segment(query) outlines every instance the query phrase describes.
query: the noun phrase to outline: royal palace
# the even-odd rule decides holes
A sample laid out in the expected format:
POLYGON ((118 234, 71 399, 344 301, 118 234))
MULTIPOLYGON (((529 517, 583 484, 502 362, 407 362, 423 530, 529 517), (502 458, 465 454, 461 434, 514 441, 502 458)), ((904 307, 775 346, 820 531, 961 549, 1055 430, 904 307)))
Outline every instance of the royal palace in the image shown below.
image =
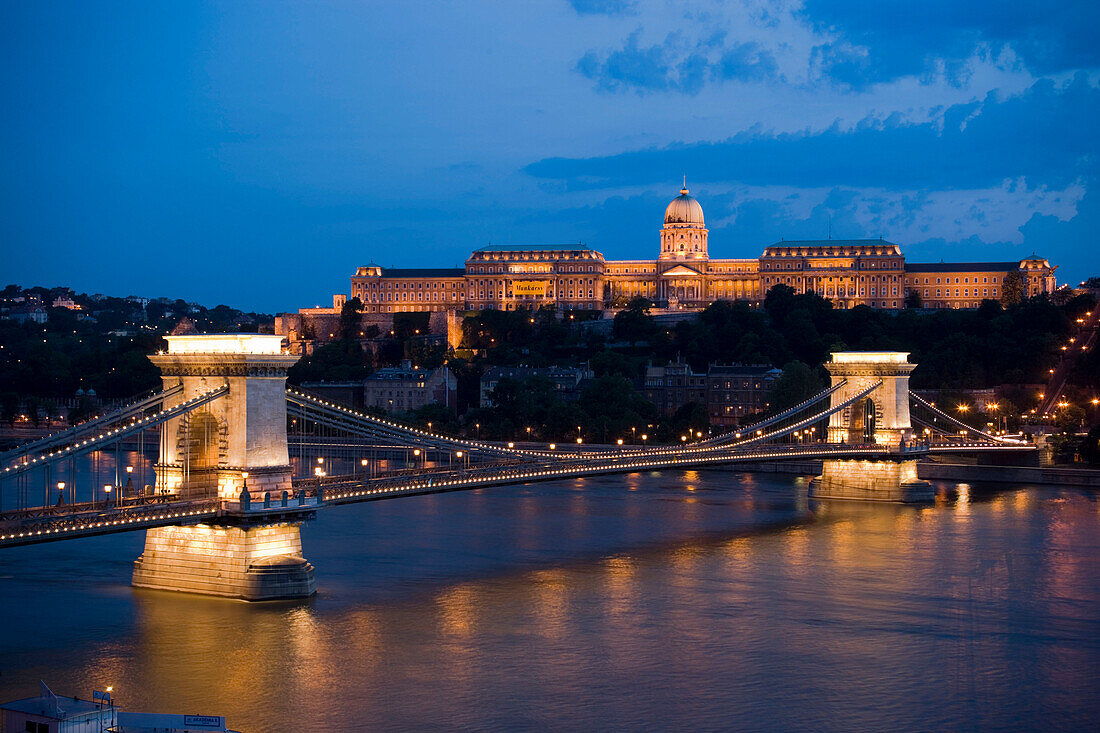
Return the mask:
POLYGON ((898 245, 881 239, 782 241, 766 247, 760 257, 740 259, 711 259, 703 209, 685 186, 667 207, 659 234, 660 248, 657 259, 607 260, 599 251, 580 245, 498 245, 475 250, 461 268, 387 268, 372 264, 359 267, 351 278, 349 295, 335 295, 333 308, 308 308, 281 317, 280 332, 293 337, 296 316, 338 314, 347 297, 361 300, 364 314, 388 314, 416 311, 441 312, 491 309, 510 310, 551 306, 564 310, 614 310, 638 295, 649 299, 661 310, 698 310, 720 299, 760 303, 770 288, 783 283, 800 293, 815 292, 843 309, 861 305, 892 310, 905 307, 908 294, 916 293, 922 308, 976 308, 983 299, 1000 299, 1005 278, 1011 272, 1019 273, 1026 296, 1055 291, 1055 268, 1045 258, 1031 257, 1020 261, 961 263, 907 263, 898 245))

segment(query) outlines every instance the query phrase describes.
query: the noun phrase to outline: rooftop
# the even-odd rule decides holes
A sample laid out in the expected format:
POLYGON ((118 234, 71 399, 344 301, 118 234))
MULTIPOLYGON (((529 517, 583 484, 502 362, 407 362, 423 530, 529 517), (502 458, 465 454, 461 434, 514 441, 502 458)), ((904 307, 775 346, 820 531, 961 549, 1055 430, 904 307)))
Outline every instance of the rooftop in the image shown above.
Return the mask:
POLYGON ((447 277, 462 278, 465 274, 465 268, 380 268, 382 277, 395 278, 432 278, 447 277))
POLYGON ((933 273, 956 272, 1005 272, 1019 269, 1020 265, 1019 261, 1011 262, 959 263, 906 263, 905 272, 926 272, 933 273))
POLYGON ((712 365, 708 371, 708 375, 713 376, 759 376, 769 374, 781 374, 781 370, 769 365, 712 365))
POLYGON ((595 251, 581 242, 576 243, 562 244, 525 244, 503 245, 491 245, 473 250, 476 252, 516 252, 539 251, 595 251))
POLYGON ((66 720, 95 714, 105 710, 110 710, 110 706, 100 702, 94 702, 73 697, 61 696, 40 695, 40 696, 13 701, 0 705, 0 709, 61 720, 66 720))
POLYGON ((882 239, 827 239, 825 240, 784 240, 765 247, 764 255, 768 256, 771 250, 782 249, 797 249, 801 248, 841 250, 855 248, 892 248, 892 251, 886 254, 894 255, 901 254, 899 246, 895 243, 882 239))

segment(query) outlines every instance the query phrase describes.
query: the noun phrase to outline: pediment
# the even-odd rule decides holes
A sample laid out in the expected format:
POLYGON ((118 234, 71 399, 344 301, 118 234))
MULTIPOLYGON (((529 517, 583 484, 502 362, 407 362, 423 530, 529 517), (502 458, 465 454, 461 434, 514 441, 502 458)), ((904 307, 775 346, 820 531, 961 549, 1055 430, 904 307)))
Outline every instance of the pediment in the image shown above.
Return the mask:
POLYGON ((701 276, 702 273, 683 265, 677 265, 674 267, 660 274, 663 276, 674 276, 678 277, 691 276, 701 276))

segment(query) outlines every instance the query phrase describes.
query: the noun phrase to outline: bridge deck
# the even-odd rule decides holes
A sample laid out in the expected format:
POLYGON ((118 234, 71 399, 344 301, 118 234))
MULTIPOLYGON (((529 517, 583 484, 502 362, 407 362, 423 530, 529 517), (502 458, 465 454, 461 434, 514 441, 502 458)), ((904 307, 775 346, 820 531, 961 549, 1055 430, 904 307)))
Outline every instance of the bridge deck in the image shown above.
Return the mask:
POLYGON ((111 507, 80 505, 68 507, 45 507, 4 514, 6 520, 0 528, 0 548, 130 531, 165 525, 198 523, 243 524, 308 519, 318 508, 359 502, 502 485, 669 468, 683 468, 754 461, 823 458, 916 458, 928 454, 928 447, 892 449, 879 445, 827 445, 815 444, 697 454, 686 451, 678 455, 643 456, 627 454, 595 460, 587 458, 565 462, 558 460, 541 463, 481 466, 464 469, 446 469, 372 479, 331 477, 321 483, 322 501, 316 501, 317 479, 301 479, 295 483, 308 497, 301 506, 295 497, 286 508, 276 504, 264 509, 262 501, 253 501, 249 510, 243 511, 237 502, 213 498, 196 500, 126 504, 111 507))

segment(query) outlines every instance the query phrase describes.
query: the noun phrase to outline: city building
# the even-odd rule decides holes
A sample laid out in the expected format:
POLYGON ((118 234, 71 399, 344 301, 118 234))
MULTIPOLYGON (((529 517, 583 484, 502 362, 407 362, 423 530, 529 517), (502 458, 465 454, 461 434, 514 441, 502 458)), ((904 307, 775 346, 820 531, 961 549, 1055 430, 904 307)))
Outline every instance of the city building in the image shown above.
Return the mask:
POLYGON ((433 403, 438 403, 452 409, 456 408, 457 379, 445 365, 431 370, 412 365, 410 360, 405 360, 398 366, 379 369, 360 381, 328 382, 306 382, 301 385, 302 389, 322 398, 358 409, 375 408, 391 413, 412 411, 433 403))
POLYGON ((744 418, 764 412, 770 407, 769 401, 771 392, 782 371, 768 365, 735 365, 712 365, 707 372, 706 404, 710 423, 714 425, 732 426, 741 424, 744 418))
POLYGON ((684 405, 692 402, 705 406, 709 422, 714 425, 731 426, 739 425, 744 418, 763 412, 769 407, 769 395, 782 371, 767 365, 710 365, 706 373, 695 373, 688 364, 677 361, 660 367, 648 366, 643 379, 642 391, 662 415, 672 415, 684 405))
POLYGON ((379 369, 365 379, 363 385, 363 405, 367 407, 380 408, 390 412, 412 411, 433 403, 437 403, 452 409, 456 406, 457 381, 450 369, 444 366, 429 370, 412 365, 410 361, 404 360, 400 366, 379 369))
MULTIPOLYGON (((734 259, 711 258, 703 208, 685 186, 665 209, 656 259, 606 260, 601 252, 583 245, 492 245, 475 250, 461 268, 386 268, 373 263, 358 268, 351 279, 349 295, 335 295, 332 308, 303 308, 296 314, 281 314, 277 319, 277 332, 294 342, 307 336, 321 340, 335 332, 345 298, 358 297, 364 306, 364 322, 372 316, 381 321, 395 313, 421 311, 439 314, 488 309, 510 310, 551 306, 563 310, 614 310, 638 295, 651 299, 663 311, 699 310, 718 300, 742 300, 758 305, 773 286, 786 285, 801 293, 815 292, 839 307, 904 308, 907 295, 915 293, 924 308, 976 308, 984 298, 999 299, 1006 275, 1019 273, 1028 296, 1055 292, 1055 266, 1037 255, 1018 261, 974 263, 908 263, 898 244, 881 239, 783 241, 766 246, 759 257, 734 259)), ((443 333, 447 327, 441 319, 432 321, 432 333, 443 333)))
POLYGON ((490 366, 482 375, 480 381, 480 406, 489 408, 493 405, 492 394, 501 380, 506 378, 521 382, 533 378, 542 378, 551 382, 557 397, 563 401, 576 401, 585 382, 594 378, 594 373, 585 363, 578 367, 555 366, 551 367, 512 367, 490 366))

